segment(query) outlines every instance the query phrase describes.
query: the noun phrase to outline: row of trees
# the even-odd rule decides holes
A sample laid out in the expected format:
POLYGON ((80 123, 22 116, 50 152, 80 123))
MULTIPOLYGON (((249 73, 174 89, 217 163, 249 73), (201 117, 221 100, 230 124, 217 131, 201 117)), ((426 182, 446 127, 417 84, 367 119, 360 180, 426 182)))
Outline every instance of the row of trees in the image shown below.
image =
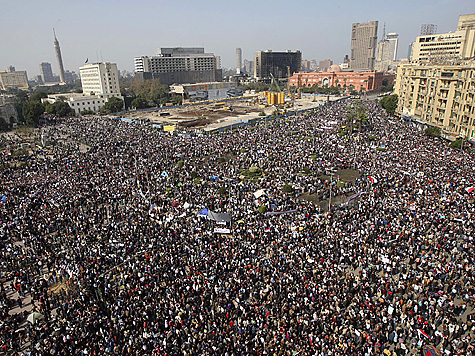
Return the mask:
MULTIPOLYGON (((20 122, 32 127, 37 127, 44 113, 58 117, 66 117, 75 115, 74 111, 65 100, 66 98, 59 97, 59 100, 54 103, 42 103, 41 99, 48 97, 48 92, 44 91, 36 91, 29 95, 25 92, 18 92, 16 96, 16 100, 15 104, 20 122)), ((120 98, 111 97, 104 105, 101 109, 101 113, 113 113, 122 110, 124 103, 120 98)))
POLYGON ((138 109, 161 106, 171 102, 174 105, 179 105, 182 103, 182 99, 181 95, 171 94, 167 85, 161 85, 159 79, 155 79, 140 81, 129 79, 125 80, 121 80, 120 84, 122 96, 125 98, 127 107, 132 107, 138 109))

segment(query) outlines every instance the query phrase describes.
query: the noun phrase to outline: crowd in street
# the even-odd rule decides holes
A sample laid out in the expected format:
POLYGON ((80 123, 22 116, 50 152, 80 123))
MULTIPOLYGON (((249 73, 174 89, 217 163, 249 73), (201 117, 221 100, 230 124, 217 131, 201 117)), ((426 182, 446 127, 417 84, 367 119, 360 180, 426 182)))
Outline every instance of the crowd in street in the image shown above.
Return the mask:
POLYGON ((475 355, 475 327, 472 323, 475 292, 474 235, 475 194, 465 189, 475 186, 475 161, 469 152, 452 150, 443 139, 428 137, 407 122, 388 116, 377 103, 365 102, 368 119, 360 130, 358 126, 342 135, 337 128, 350 125, 345 118, 349 100, 327 104, 307 113, 296 114, 212 134, 168 132, 144 124, 99 117, 59 119, 45 129, 49 148, 33 151, 20 166, 11 164, 15 158, 2 151, 0 194, 6 198, 0 203, 0 354, 11 355, 316 355, 419 355, 424 344, 435 345, 444 355, 475 355), (203 209, 232 215, 232 224, 222 225, 197 215, 203 209), (352 169, 357 178, 345 181, 337 175, 352 169), (34 310, 44 318, 33 323, 24 321, 34 310), (259 168, 254 178, 241 173, 251 167, 259 168), (216 228, 230 228, 229 233, 216 233, 216 228), (26 298, 31 301, 27 308, 20 303, 26 298), (293 191, 283 191, 285 184, 293 187, 293 191), (334 204, 327 210, 330 194, 334 204))

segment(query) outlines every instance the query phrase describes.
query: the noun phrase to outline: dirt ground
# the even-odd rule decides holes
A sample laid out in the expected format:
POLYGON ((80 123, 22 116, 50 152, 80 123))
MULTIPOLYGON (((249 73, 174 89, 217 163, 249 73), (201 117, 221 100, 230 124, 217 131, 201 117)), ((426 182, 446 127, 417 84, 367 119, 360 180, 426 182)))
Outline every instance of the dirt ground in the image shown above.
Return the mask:
POLYGON ((259 108, 259 104, 256 100, 250 99, 246 101, 239 101, 227 102, 223 105, 215 105, 215 103, 190 106, 170 109, 164 108, 154 111, 142 111, 123 115, 123 117, 131 119, 149 119, 151 122, 161 124, 175 124, 182 127, 193 128, 198 128, 203 127, 229 117, 236 117, 241 115, 245 115, 249 113, 260 113, 263 109, 259 108), (168 115, 164 115, 166 112, 168 115))

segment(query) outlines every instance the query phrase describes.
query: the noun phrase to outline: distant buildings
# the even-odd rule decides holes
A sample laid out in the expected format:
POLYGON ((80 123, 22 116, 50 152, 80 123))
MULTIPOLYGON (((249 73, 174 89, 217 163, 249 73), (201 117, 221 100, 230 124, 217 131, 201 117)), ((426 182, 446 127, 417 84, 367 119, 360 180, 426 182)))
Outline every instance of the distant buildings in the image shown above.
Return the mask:
POLYGON ((384 81, 386 85, 391 85, 393 82, 395 77, 393 74, 373 71, 345 71, 344 73, 338 65, 333 65, 325 72, 315 72, 307 73, 303 72, 295 73, 289 80, 291 86, 300 87, 311 87, 315 85, 317 87, 326 87, 335 86, 346 90, 367 91, 376 90, 380 89, 384 81))
POLYGON ((14 67, 10 66, 8 71, 0 71, 0 88, 3 90, 16 89, 27 90, 29 89, 27 73, 26 71, 15 71, 14 67))
POLYGON ((329 59, 326 59, 319 62, 319 71, 323 72, 327 72, 330 67, 331 66, 333 65, 333 61, 329 59))
POLYGON ((350 68, 354 70, 374 70, 375 54, 377 43, 377 39, 378 21, 370 21, 372 22, 360 23, 353 23, 352 27, 351 40, 350 68))
POLYGON ((390 68, 395 67, 396 57, 397 59, 398 37, 399 35, 396 33, 390 33, 378 43, 376 58, 375 66, 375 70, 380 71, 388 71, 390 68))
POLYGON ((437 31, 437 25, 433 24, 422 24, 421 26, 421 30, 420 35, 423 36, 428 35, 432 35, 436 33, 437 31))
POLYGON ((273 76, 276 78, 286 78, 301 70, 301 66, 302 56, 300 51, 296 51, 274 52, 270 50, 265 51, 259 51, 255 53, 254 60, 255 65, 254 72, 254 77, 260 79, 270 78, 273 76))
POLYGON ((302 60, 301 65, 301 70, 304 71, 310 71, 311 61, 307 60, 302 60))
POLYGON ((40 72, 41 78, 43 83, 52 83, 54 82, 54 78, 52 70, 51 63, 47 62, 43 62, 41 63, 40 64, 40 72))
POLYGON ((245 73, 249 74, 253 74, 254 72, 254 61, 250 61, 246 59, 244 61, 244 69, 245 73))
POLYGON ((462 58, 470 58, 475 56, 475 14, 470 14, 466 15, 460 15, 458 23, 457 30, 453 32, 438 34, 419 35, 413 43, 411 48, 410 59, 411 62, 431 62, 438 61, 441 63, 462 58))
POLYGON ((147 56, 137 57, 134 59, 136 78, 141 79, 145 79, 158 78, 162 84, 169 85, 171 84, 209 82, 222 81, 222 70, 218 68, 217 57, 212 53, 205 53, 203 48, 184 48, 178 47, 176 48, 161 48, 160 53, 156 56, 147 56))
POLYGON ((463 63, 454 65, 407 63, 399 66, 397 72, 397 76, 394 91, 399 97, 396 113, 404 118, 412 120, 423 126, 434 126, 440 128, 445 136, 462 136, 467 139, 475 140, 475 60, 470 60, 463 63))

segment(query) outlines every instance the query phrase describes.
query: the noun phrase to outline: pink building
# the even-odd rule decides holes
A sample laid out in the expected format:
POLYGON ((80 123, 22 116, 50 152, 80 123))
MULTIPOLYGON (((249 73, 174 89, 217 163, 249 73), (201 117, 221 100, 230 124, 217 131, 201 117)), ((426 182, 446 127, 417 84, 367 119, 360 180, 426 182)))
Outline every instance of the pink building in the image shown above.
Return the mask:
POLYGON ((338 65, 331 65, 327 72, 301 72, 295 73, 290 79, 290 85, 296 87, 311 87, 314 85, 318 87, 329 86, 327 87, 334 86, 349 90, 350 86, 353 86, 355 91, 368 91, 377 90, 381 88, 384 79, 388 80, 387 86, 393 84, 395 78, 394 74, 385 72, 367 71, 360 71, 356 72, 346 71, 344 73, 338 65))

